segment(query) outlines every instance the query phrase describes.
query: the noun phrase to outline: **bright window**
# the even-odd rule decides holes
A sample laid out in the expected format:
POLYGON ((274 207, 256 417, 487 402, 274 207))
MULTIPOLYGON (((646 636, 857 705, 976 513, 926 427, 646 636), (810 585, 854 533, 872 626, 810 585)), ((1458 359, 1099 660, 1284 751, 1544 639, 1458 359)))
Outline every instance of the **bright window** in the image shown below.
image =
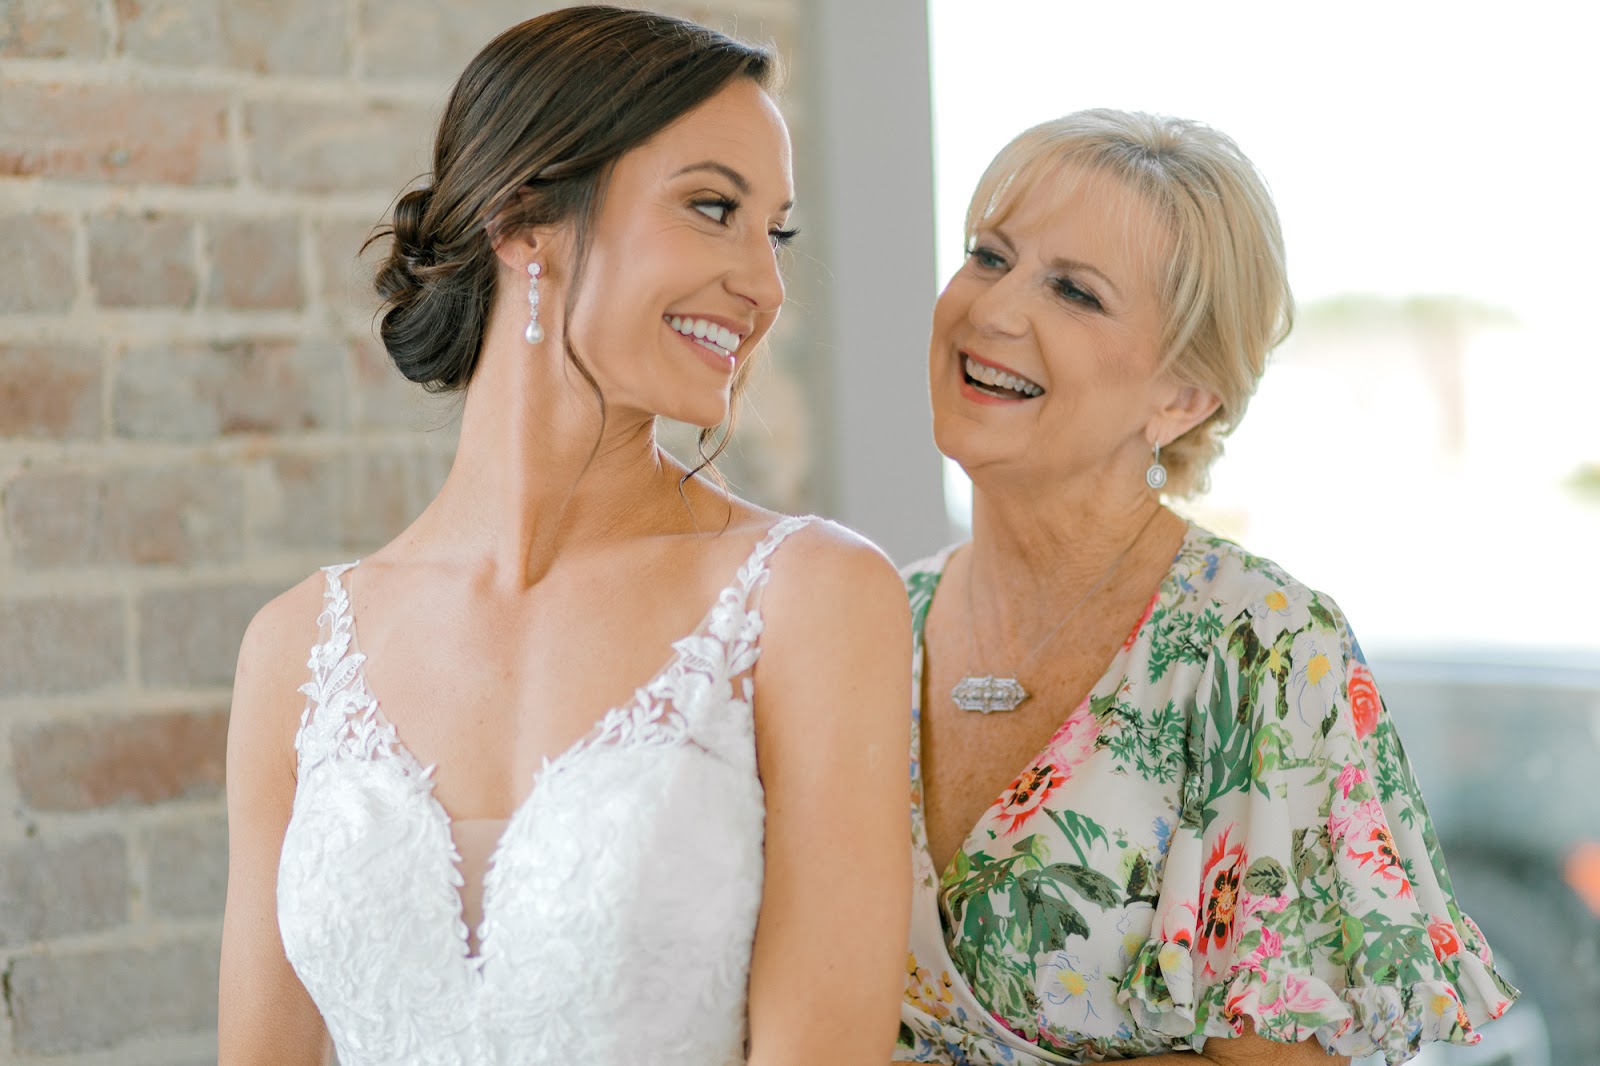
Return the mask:
MULTIPOLYGON (((1510 646, 1600 651, 1600 350, 1594 318, 1600 306, 1600 199, 1592 191, 1600 155, 1593 129, 1592 35, 1578 30, 1566 5, 1521 4, 1515 12, 1459 5, 1079 4, 1050 0, 931 0, 940 277, 957 269, 966 199, 993 153, 1026 125, 1092 105, 1147 110, 1201 119, 1232 135, 1268 178, 1283 220, 1300 317, 1216 469, 1211 492, 1187 507, 1204 525, 1235 538, 1340 600, 1369 648, 1510 646)), ((961 523, 971 508, 964 476, 955 468, 947 479, 952 518, 961 523)))

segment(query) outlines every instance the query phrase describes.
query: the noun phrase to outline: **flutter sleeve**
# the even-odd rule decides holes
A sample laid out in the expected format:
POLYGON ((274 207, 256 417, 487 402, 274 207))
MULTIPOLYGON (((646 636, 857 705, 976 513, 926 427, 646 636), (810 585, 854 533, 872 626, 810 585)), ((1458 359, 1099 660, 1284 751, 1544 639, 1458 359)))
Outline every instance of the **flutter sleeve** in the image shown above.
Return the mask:
POLYGON ((1259 1035, 1286 1043, 1316 1038, 1328 1051, 1354 1057, 1381 1054, 1392 1065, 1413 1056, 1423 1042, 1476 1043, 1475 1027, 1505 1012, 1517 993, 1496 974, 1488 946, 1476 926, 1458 909, 1439 845, 1404 752, 1353 634, 1335 604, 1301 585, 1273 586, 1222 630, 1208 657, 1189 721, 1180 821, 1163 869, 1151 935, 1133 959, 1118 993, 1140 1027, 1187 1040, 1198 1051, 1207 1037, 1240 1035, 1247 1019, 1259 1035))

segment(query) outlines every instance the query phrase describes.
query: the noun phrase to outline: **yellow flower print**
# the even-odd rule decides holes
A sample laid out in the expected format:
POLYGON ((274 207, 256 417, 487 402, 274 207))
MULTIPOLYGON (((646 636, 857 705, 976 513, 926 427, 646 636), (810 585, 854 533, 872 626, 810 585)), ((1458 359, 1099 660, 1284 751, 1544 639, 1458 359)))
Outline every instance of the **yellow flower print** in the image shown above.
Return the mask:
POLYGON ((1304 631, 1296 634, 1290 650, 1291 670, 1286 692, 1298 709, 1301 720, 1309 724, 1319 723, 1333 707, 1342 680, 1340 666, 1343 662, 1330 656, 1326 636, 1314 631, 1304 631))
POLYGON ((950 1017, 953 998, 952 980, 948 971, 941 972, 939 979, 934 979, 929 970, 919 966, 913 953, 908 955, 906 999, 929 1015, 942 1020, 950 1017))
POLYGON ((1313 595, 1312 591, 1300 585, 1289 584, 1271 590, 1250 605, 1251 625, 1258 640, 1265 646, 1271 646, 1279 635, 1288 630, 1292 631, 1302 629, 1311 621, 1309 608, 1313 595))

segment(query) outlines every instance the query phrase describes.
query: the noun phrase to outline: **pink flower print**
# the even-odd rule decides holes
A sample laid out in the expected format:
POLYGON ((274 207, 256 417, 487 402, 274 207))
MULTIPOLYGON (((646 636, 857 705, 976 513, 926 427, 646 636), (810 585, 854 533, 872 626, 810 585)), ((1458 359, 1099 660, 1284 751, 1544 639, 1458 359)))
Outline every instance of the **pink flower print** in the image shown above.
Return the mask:
POLYGON ((1071 778, 1073 770, 1092 753, 1099 729, 1099 722, 1092 714, 1082 713, 1088 705, 1087 700, 1065 721, 1032 764, 1013 781, 991 807, 1004 835, 1016 833, 1040 810, 1051 793, 1071 778))
POLYGON ((1327 997, 1320 995, 1313 991, 1314 985, 1307 977, 1291 973, 1284 977, 1279 999, 1273 1003, 1274 1013, 1287 1013, 1299 1015, 1315 1015, 1325 1011, 1330 1002, 1327 997))
POLYGON ((1439 961, 1444 961, 1458 954, 1461 949, 1460 941, 1453 924, 1444 918, 1434 917, 1428 926, 1429 938, 1434 952, 1439 961))
POLYGON ((1357 785, 1368 780, 1369 776, 1365 770, 1353 764, 1347 764, 1340 772, 1337 781, 1342 797, 1348 799, 1353 788, 1357 785))
POLYGON ((1346 818, 1330 817, 1330 833, 1335 843, 1343 839, 1347 855, 1363 867, 1372 866, 1377 874, 1385 879, 1399 883, 1398 895, 1405 898, 1411 896, 1411 886, 1400 861, 1399 853, 1380 803, 1375 797, 1362 801, 1346 818))

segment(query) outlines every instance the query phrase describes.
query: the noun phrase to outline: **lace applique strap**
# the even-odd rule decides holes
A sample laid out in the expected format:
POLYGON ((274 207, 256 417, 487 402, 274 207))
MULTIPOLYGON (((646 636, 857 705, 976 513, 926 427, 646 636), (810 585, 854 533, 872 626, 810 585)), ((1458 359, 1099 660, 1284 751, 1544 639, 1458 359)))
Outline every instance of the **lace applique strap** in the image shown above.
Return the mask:
POLYGON ((320 641, 312 649, 307 663, 312 678, 297 690, 308 697, 296 738, 302 770, 334 755, 343 747, 349 755, 368 759, 393 752, 395 741, 392 728, 382 719, 376 703, 367 690, 362 670, 366 655, 351 649, 353 638, 353 616, 350 596, 341 578, 358 563, 353 562, 324 567, 325 583, 323 609, 318 618, 320 641))
POLYGON ((785 539, 807 525, 820 520, 817 516, 790 516, 777 521, 756 545, 736 575, 735 582, 726 589, 723 599, 727 602, 726 591, 733 591, 737 597, 736 603, 742 608, 751 609, 749 603, 751 595, 764 586, 769 575, 767 561, 785 539))

